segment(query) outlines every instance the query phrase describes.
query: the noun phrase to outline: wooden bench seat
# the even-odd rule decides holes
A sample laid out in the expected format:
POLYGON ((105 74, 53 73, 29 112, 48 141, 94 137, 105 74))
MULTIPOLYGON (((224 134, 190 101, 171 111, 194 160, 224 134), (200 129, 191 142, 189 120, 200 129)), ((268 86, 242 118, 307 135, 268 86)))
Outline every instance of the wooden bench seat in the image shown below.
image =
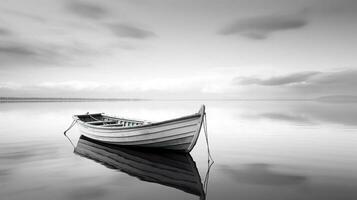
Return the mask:
POLYGON ((114 123, 118 121, 116 120, 111 120, 109 121, 96 121, 86 122, 86 123, 94 125, 93 124, 109 123, 114 123))
POLYGON ((122 124, 106 124, 101 126, 105 127, 120 127, 125 125, 122 124))

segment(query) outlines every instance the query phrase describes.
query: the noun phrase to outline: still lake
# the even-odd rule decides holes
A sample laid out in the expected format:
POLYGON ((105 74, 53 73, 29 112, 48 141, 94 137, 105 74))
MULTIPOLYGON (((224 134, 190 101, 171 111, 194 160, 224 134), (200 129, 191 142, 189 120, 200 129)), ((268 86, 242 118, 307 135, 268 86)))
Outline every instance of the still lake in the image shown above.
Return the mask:
MULTIPOLYGON (((151 165, 145 168, 151 172, 143 172, 137 162, 128 163, 124 166, 120 159, 123 154, 140 158, 142 163, 149 162, 154 156, 141 152, 137 153, 119 149, 113 152, 101 152, 100 158, 93 156, 82 156, 78 153, 74 153, 74 148, 62 132, 71 124, 73 114, 101 112, 130 118, 157 121, 181 116, 197 112, 202 102, 206 105, 208 133, 212 156, 215 162, 207 175, 207 149, 203 130, 187 162, 182 164, 187 170, 199 173, 202 182, 209 175, 206 199, 244 199, 255 200, 320 199, 357 200, 357 104, 328 103, 309 101, 210 101, 206 102, 192 101, 125 101, 121 102, 60 102, 38 103, 0 103, 0 199, 5 200, 34 199, 38 200, 95 199, 202 199, 206 196, 193 192, 198 188, 203 188, 201 184, 172 183, 165 175, 153 177, 148 175, 162 172, 170 163, 168 159, 177 158, 156 158, 159 164, 163 163, 162 168, 151 165)), ((79 130, 75 126, 67 134, 76 147, 81 140, 79 130)), ((177 178, 181 177, 181 172, 177 172, 177 178)))

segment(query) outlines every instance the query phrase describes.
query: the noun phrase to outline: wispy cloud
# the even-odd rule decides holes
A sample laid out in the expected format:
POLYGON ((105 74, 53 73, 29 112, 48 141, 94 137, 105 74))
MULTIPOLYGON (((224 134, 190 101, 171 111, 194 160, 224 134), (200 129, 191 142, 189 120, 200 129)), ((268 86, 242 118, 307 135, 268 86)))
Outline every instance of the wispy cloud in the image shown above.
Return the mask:
POLYGON ((123 81, 119 83, 110 83, 91 81, 79 81, 75 80, 63 81, 49 81, 37 83, 31 85, 27 84, 21 84, 10 82, 6 82, 0 83, 0 89, 4 89, 18 91, 26 91, 37 90, 50 91, 48 90, 57 91, 80 92, 88 92, 96 90, 99 90, 107 92, 112 91, 116 91, 129 92, 134 90, 140 92, 161 91, 166 92, 172 90, 179 91, 183 91, 187 90, 191 88, 194 80, 187 79, 183 80, 177 79, 150 79, 152 80, 140 81, 123 81))
POLYGON ((0 68, 3 68, 10 67, 18 65, 22 65, 26 63, 31 64, 35 63, 37 64, 52 59, 55 52, 48 48, 41 47, 23 43, 7 42, 5 43, 1 43, 0 46, 0 62, 1 66, 0 68))
POLYGON ((307 25, 308 21, 302 17, 298 15, 270 15, 266 16, 261 16, 250 18, 242 19, 238 20, 231 24, 225 27, 219 31, 219 34, 224 35, 235 35, 237 34, 251 39, 258 40, 266 39, 271 33, 281 31, 293 29, 298 29, 303 27, 307 25))
POLYGON ((250 85, 254 84, 259 85, 267 85, 274 86, 281 85, 296 84, 303 83, 311 77, 321 73, 322 72, 298 72, 300 73, 295 73, 282 76, 278 76, 265 79, 250 77, 238 77, 234 79, 234 82, 243 85, 250 85))
MULTIPOLYGON (((111 23, 104 23, 98 20, 98 25, 102 26, 110 31, 117 37, 122 38, 145 39, 156 37, 155 33, 149 30, 144 29, 130 24, 126 22, 120 22, 117 20, 111 23)), ((106 17, 110 17, 108 9, 101 5, 85 2, 77 1, 67 3, 66 7, 69 11, 81 17, 92 19, 102 19, 106 17)))
POLYGON ((93 19, 100 19, 106 16, 108 13, 107 9, 102 6, 95 4, 85 2, 75 1, 70 1, 72 2, 68 3, 67 8, 69 11, 81 17, 83 17, 93 19))
POLYGON ((345 70, 333 72, 325 72, 320 74, 320 76, 316 77, 316 78, 313 82, 320 84, 337 84, 344 85, 348 84, 357 85, 357 70, 355 69, 351 69, 349 70, 345 70))
POLYGON ((142 39, 146 39, 154 37, 156 37, 156 35, 154 32, 147 30, 142 29, 128 24, 124 24, 118 23, 120 24, 108 24, 108 28, 117 36, 121 38, 125 38, 142 39))
POLYGON ((150 95, 147 97, 154 97, 154 94, 161 94, 176 95, 178 94, 186 96, 192 94, 197 94, 204 83, 203 77, 198 77, 194 76, 192 77, 168 78, 156 78, 141 80, 122 80, 118 82, 94 81, 71 80, 63 81, 44 81, 32 83, 4 82, 0 82, 0 93, 5 96, 10 96, 14 94, 21 94, 19 95, 30 94, 27 96, 35 96, 39 94, 50 96, 76 96, 80 97, 93 96, 93 94, 104 97, 118 97, 118 95, 133 94, 138 96, 143 95, 150 95))
POLYGON ((63 82, 42 82, 32 86, 33 87, 39 89, 44 89, 63 90, 68 90, 75 91, 86 90, 105 89, 109 89, 113 87, 113 85, 105 84, 97 82, 87 81, 65 81, 63 82))
POLYGON ((31 49, 25 46, 15 45, 7 45, 3 46, 0 46, 0 55, 6 56, 5 55, 17 57, 24 56, 33 56, 37 55, 37 52, 33 49, 31 49))
POLYGON ((0 27, 0 36, 4 36, 11 35, 11 31, 7 29, 3 28, 0 27))
POLYGON ((25 12, 9 9, 2 9, 1 12, 4 13, 17 17, 23 18, 26 19, 30 19, 30 20, 39 22, 43 23, 47 21, 48 20, 44 17, 33 14, 30 14, 25 12))
POLYGON ((315 76, 310 77, 308 81, 304 84, 296 85, 292 88, 297 92, 299 92, 303 94, 314 93, 332 94, 333 95, 339 94, 356 95, 357 93, 355 87, 357 84, 357 70, 342 70, 344 71, 328 72, 321 73, 315 76))
POLYGON ((238 88, 245 88, 249 91, 256 91, 253 93, 264 93, 268 95, 279 94, 280 96, 302 98, 309 98, 330 95, 357 95, 355 87, 357 84, 357 70, 350 69, 348 70, 326 72, 319 71, 311 72, 301 72, 267 78, 247 77, 239 77, 233 78, 232 84, 238 88))
POLYGON ((0 169, 0 177, 3 179, 11 174, 11 170, 9 169, 0 169))
POLYGON ((74 44, 55 44, 40 42, 36 44, 29 43, 22 41, 15 42, 13 41, 9 41, 0 43, 0 69, 16 67, 17 66, 21 67, 26 66, 38 66, 42 67, 44 66, 48 67, 62 65, 67 64, 68 65, 76 60, 80 57, 95 53, 92 49, 86 45, 74 44))

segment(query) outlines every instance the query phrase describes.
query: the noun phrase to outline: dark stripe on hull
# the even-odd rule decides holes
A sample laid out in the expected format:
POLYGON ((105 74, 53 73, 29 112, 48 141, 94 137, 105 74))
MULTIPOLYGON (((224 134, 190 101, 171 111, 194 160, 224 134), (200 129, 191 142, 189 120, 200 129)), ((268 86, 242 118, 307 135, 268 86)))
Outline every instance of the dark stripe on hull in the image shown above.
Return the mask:
MULTIPOLYGON (((164 132, 171 131, 184 128, 190 127, 195 128, 193 127, 197 126, 197 123, 193 123, 195 124, 191 124, 183 126, 172 128, 170 128, 158 131, 149 132, 145 133, 141 133, 133 135, 122 136, 121 137, 120 132, 118 132, 106 133, 109 135, 105 137, 122 138, 126 138, 139 137, 144 136, 151 135, 164 132)), ((99 134, 97 135, 101 135, 103 136, 105 135, 100 133, 102 132, 98 132, 94 129, 87 129, 85 129, 90 131, 88 132, 95 132, 99 134)))
POLYGON ((142 138, 147 138, 159 136, 167 136, 180 132, 186 132, 196 130, 198 125, 196 122, 195 124, 193 124, 182 126, 176 127, 174 128, 168 127, 159 131, 148 130, 144 131, 136 131, 131 134, 119 132, 114 132, 108 133, 98 132, 94 129, 89 129, 81 127, 80 128, 81 131, 90 134, 96 135, 101 137, 114 138, 122 138, 126 140, 136 140, 142 138))
POLYGON ((194 136, 193 135, 189 135, 191 136, 188 136, 176 139, 163 141, 161 142, 152 143, 148 144, 144 144, 141 146, 146 147, 161 147, 177 145, 182 144, 191 143, 194 136))
POLYGON ((188 151, 189 144, 190 144, 192 143, 195 136, 196 132, 190 132, 186 133, 182 133, 175 135, 172 136, 162 137, 154 139, 150 139, 138 141, 128 142, 115 141, 111 138, 100 137, 93 135, 85 133, 83 134, 90 138, 101 141, 113 144, 120 145, 127 145, 144 146, 162 148, 169 149, 173 149, 183 151, 188 151), (172 145, 176 145, 175 147, 171 148, 172 145), (181 144, 188 144, 188 145, 179 145, 181 144))
POLYGON ((163 148, 172 150, 183 151, 187 151, 187 150, 189 147, 191 143, 186 143, 184 144, 179 144, 166 147, 163 147, 163 148))
POLYGON ((111 138, 99 136, 88 133, 82 132, 85 134, 83 135, 88 135, 88 137, 95 139, 97 139, 113 143, 118 143, 125 145, 125 144, 129 145, 144 144, 155 143, 164 141, 180 139, 181 138, 192 136, 194 135, 195 131, 188 131, 190 132, 176 133, 178 134, 162 137, 151 138, 147 139, 140 140, 126 141, 121 139, 123 138, 111 138))

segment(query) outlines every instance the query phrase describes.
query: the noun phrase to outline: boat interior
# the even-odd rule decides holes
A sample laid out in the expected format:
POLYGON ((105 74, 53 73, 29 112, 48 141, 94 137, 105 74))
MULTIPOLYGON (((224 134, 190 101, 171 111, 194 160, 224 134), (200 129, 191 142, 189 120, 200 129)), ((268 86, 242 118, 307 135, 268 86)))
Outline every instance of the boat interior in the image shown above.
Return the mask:
POLYGON ((148 123, 148 122, 136 120, 120 118, 112 117, 104 115, 101 113, 96 113, 98 114, 93 114, 77 115, 75 116, 81 121, 91 125, 106 127, 126 127, 141 126, 148 123))

